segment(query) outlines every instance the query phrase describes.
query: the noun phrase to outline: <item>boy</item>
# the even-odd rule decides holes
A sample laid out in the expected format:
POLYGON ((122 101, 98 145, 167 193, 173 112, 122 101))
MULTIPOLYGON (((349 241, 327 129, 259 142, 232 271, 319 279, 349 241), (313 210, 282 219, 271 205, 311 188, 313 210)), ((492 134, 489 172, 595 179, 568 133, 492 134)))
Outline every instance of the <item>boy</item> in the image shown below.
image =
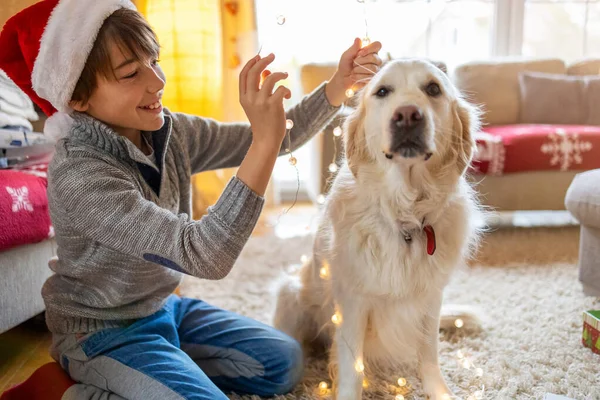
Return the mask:
POLYGON ((43 0, 8 20, 0 38, 0 66, 50 116, 46 129, 60 137, 49 171, 48 196, 59 256, 49 264, 55 274, 45 283, 42 292, 46 306, 46 321, 53 335, 52 355, 78 384, 71 387, 63 398, 92 399, 226 399, 224 391, 269 396, 289 392, 302 376, 302 354, 299 344, 271 327, 202 302, 171 295, 185 274, 207 279, 221 279, 228 274, 254 228, 263 205, 263 197, 277 156, 283 154, 286 117, 296 122, 291 132, 292 150, 301 146, 332 118, 345 99, 346 90, 372 75, 382 63, 377 54, 382 45, 376 42, 362 49, 358 39, 343 55, 335 75, 286 113, 282 101, 291 94, 283 85, 273 92, 275 84, 288 74, 272 72, 260 86, 260 76, 275 56, 252 58, 240 72, 240 101, 251 124, 227 124, 162 109, 161 99, 166 80, 158 63, 159 47, 154 32, 129 0, 43 0), (218 201, 199 222, 190 219, 190 175, 201 171, 240 166, 218 201))

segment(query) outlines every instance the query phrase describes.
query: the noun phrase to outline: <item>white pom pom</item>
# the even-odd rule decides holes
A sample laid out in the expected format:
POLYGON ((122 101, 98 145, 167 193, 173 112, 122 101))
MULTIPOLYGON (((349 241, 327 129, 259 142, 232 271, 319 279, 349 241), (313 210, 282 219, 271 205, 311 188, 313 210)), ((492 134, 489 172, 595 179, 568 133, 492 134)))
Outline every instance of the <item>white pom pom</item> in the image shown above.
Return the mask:
POLYGON ((74 121, 72 117, 68 114, 61 112, 56 112, 46 120, 44 127, 44 133, 50 140, 57 141, 64 137, 68 135, 70 131, 74 121))

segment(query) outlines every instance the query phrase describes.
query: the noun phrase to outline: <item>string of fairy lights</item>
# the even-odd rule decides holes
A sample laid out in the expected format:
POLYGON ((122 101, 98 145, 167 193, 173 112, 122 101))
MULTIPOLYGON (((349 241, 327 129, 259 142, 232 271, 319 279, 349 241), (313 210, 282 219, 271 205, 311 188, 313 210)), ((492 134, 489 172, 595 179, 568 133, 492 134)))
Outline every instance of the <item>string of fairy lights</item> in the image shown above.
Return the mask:
MULTIPOLYGON (((482 400, 485 396, 485 385, 481 383, 484 373, 483 369, 476 366, 463 350, 458 350, 455 355, 458 366, 473 373, 474 377, 479 379, 479 385, 470 387, 471 393, 467 395, 466 400, 482 400)), ((289 157, 289 164, 296 169, 297 181, 298 185, 295 198, 291 206, 282 212, 280 217, 288 212, 296 204, 300 187, 300 180, 297 159, 292 152, 290 132, 294 125, 292 119, 286 119, 286 128, 287 146, 285 150, 289 157)), ((405 400, 413 391, 412 386, 405 377, 400 376, 393 384, 387 384, 395 400, 405 400)), ((336 173, 339 169, 336 159, 339 139, 343 133, 342 126, 338 126, 333 129, 333 141, 334 147, 333 158, 328 167, 330 173, 336 173)), ((364 47, 371 43, 369 36, 366 0, 355 0, 363 5, 365 33, 360 47, 364 47)), ((354 367, 356 372, 363 375, 362 387, 368 389, 370 384, 365 374, 365 366, 363 360, 354 356, 355 360, 354 367)), ((326 397, 332 395, 332 389, 329 381, 323 380, 318 385, 316 390, 319 395, 326 397)), ((319 276, 324 281, 331 281, 330 265, 324 260, 319 269, 319 276)), ((343 316, 336 305, 335 311, 331 318, 331 323, 338 329, 343 323, 343 316)), ((284 26, 287 20, 287 16, 281 13, 276 16, 276 21, 279 26, 284 26)), ((463 398, 445 393, 442 400, 458 400, 463 398)), ((464 327, 464 321, 459 318, 454 321, 455 327, 460 330, 464 327)), ((354 88, 350 88, 345 92, 346 98, 352 98, 355 94, 354 88)), ((317 203, 321 205, 325 203, 325 194, 320 194, 317 198, 317 203)), ((303 264, 309 261, 308 255, 302 255, 300 260, 303 264)), ((350 350, 354 350, 346 342, 350 350)))

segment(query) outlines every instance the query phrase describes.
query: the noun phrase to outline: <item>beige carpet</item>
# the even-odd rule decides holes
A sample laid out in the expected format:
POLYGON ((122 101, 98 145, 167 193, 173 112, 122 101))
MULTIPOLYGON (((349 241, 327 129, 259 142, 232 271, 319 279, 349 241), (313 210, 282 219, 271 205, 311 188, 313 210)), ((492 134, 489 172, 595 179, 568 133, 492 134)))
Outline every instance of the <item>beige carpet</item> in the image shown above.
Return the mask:
MULTIPOLYGON (((489 266, 476 266, 459 271, 446 293, 447 302, 479 306, 487 317, 484 332, 477 336, 468 336, 461 332, 441 336, 440 354, 443 371, 456 395, 466 399, 484 384, 483 399, 542 399, 546 392, 565 395, 578 400, 600 399, 600 356, 581 346, 582 311, 600 307, 600 301, 582 295, 573 258, 576 258, 577 230, 501 230, 488 236, 479 258, 495 265, 511 264, 511 268, 489 266), (476 366, 468 370, 458 362, 459 350, 476 366), (558 259, 572 262, 536 265, 536 253, 543 263, 558 259), (528 264, 517 265, 520 257, 527 260, 528 264)), ((285 266, 298 262, 301 255, 310 252, 311 238, 306 236, 284 240, 275 238, 253 238, 248 244, 232 273, 223 281, 214 282, 186 279, 182 288, 182 295, 201 298, 214 304, 269 323, 273 304, 267 287, 285 266)), ((364 399, 394 399, 396 393, 405 393, 405 399, 422 399, 418 381, 410 371, 395 371, 384 377, 367 377, 370 384, 364 399), (400 376, 405 377, 412 389, 408 394, 394 384, 400 376)), ((308 360, 305 379, 295 392, 284 398, 293 399, 323 399, 328 397, 319 394, 318 383, 327 380, 324 360, 308 360)))

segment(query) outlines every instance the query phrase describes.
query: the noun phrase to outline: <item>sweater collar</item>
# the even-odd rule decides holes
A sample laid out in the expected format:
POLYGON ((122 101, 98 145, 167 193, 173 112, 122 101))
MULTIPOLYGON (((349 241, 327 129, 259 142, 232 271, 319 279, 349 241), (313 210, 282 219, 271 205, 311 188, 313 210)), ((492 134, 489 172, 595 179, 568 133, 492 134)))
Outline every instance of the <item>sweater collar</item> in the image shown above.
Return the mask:
MULTIPOLYGON (((139 163, 148 164, 148 158, 128 139, 118 134, 110 127, 104 123, 84 113, 75 112, 73 115, 74 123, 69 137, 77 141, 88 144, 105 151, 117 157, 125 159, 129 159, 139 163)), ((153 147, 158 161, 162 166, 165 152, 171 133, 172 121, 170 115, 164 114, 165 121, 163 125, 159 130, 152 132, 148 132, 152 138, 153 147)))

